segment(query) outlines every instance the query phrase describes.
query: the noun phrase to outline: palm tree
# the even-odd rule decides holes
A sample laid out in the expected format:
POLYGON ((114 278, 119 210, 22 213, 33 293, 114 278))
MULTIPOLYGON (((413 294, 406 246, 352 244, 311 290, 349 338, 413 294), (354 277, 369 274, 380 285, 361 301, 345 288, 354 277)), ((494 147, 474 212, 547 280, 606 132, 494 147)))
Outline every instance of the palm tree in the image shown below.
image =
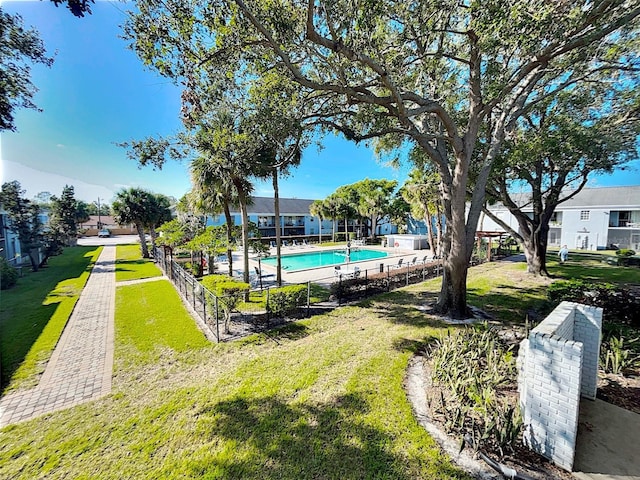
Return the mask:
POLYGON ((438 172, 431 168, 424 169, 416 168, 410 172, 409 177, 401 190, 403 198, 411 205, 412 214, 416 217, 422 217, 426 225, 427 233, 431 250, 434 256, 438 256, 441 254, 440 250, 442 231, 442 208, 439 189, 440 181, 440 176, 438 172), (432 222, 434 217, 436 218, 436 238, 434 235, 432 222))
POLYGON ((193 187, 190 197, 191 204, 198 212, 215 215, 220 213, 224 213, 227 241, 228 274, 232 277, 233 269, 232 254, 234 221, 231 212, 230 206, 239 206, 238 198, 235 194, 235 189, 228 176, 220 175, 222 167, 212 162, 207 157, 201 156, 193 160, 190 167, 191 179, 193 187))
POLYGON ((170 208, 170 202, 169 198, 161 194, 149 194, 148 199, 148 206, 145 226, 149 229, 152 246, 152 251, 155 252, 157 235, 156 228, 166 222, 171 220, 172 216, 170 208))
POLYGON ((249 129, 243 129, 230 112, 221 110, 217 112, 211 122, 200 126, 193 139, 194 146, 204 157, 209 178, 216 178, 226 186, 232 186, 232 190, 240 208, 242 220, 243 260, 243 281, 249 284, 249 226, 247 206, 251 201, 253 186, 249 179, 262 167, 255 161, 256 153, 256 140, 249 129))
POLYGON ((144 226, 150 223, 148 219, 150 214, 150 198, 152 194, 142 189, 133 187, 118 192, 112 206, 115 216, 115 221, 122 225, 134 223, 140 239, 142 258, 150 258, 144 231, 144 226))
POLYGON ((319 239, 319 243, 322 243, 322 222, 328 215, 328 213, 325 205, 322 201, 316 200, 310 205, 309 211, 311 215, 316 216, 319 222, 319 233, 318 231, 319 239))

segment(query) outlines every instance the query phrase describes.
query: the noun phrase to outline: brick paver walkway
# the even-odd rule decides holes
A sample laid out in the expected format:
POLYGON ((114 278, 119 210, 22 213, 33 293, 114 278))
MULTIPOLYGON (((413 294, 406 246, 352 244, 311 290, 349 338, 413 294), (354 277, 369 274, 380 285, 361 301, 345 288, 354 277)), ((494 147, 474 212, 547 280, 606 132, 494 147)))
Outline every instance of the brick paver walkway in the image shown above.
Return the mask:
POLYGON ((115 246, 105 246, 93 269, 37 387, 32 389, 9 394, 0 399, 0 427, 35 417, 43 414, 73 406, 110 393, 113 362, 115 290, 115 246))

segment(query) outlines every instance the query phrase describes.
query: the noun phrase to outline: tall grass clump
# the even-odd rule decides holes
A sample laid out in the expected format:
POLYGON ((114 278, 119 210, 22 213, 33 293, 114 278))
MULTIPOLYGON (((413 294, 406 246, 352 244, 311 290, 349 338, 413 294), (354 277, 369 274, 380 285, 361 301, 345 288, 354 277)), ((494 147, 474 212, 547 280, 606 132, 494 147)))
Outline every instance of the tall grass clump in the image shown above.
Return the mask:
POLYGON ((429 398, 430 408, 439 416, 447 431, 462 436, 469 434, 473 437, 475 446, 498 452, 502 458, 508 452, 513 452, 522 430, 522 421, 518 405, 517 396, 507 390, 516 382, 517 373, 512 349, 504 346, 495 332, 485 327, 468 328, 454 335, 448 334, 435 342, 431 349, 431 374, 433 384, 439 387, 436 398, 429 398))

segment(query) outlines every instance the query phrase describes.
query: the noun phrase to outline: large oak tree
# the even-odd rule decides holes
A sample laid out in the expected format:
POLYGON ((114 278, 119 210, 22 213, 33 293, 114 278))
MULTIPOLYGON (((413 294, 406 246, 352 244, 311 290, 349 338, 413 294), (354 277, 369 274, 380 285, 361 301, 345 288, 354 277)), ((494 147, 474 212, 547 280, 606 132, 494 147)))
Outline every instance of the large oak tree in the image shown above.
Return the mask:
POLYGON ((406 2, 383 1, 325 2, 314 0, 172 0, 140 0, 138 14, 132 14, 126 31, 141 59, 165 74, 184 84, 183 102, 187 105, 195 98, 193 86, 207 81, 211 95, 226 88, 229 78, 258 76, 267 71, 278 72, 296 82, 315 99, 315 119, 355 140, 382 139, 387 148, 407 142, 427 156, 440 172, 446 231, 443 239, 444 275, 437 307, 455 317, 467 316, 466 291, 467 271, 491 169, 505 139, 515 129, 520 118, 540 102, 604 72, 622 72, 637 60, 636 39, 640 1, 549 2, 541 0, 517 1, 492 0, 469 2, 454 0, 406 2), (480 132, 485 143, 479 145, 480 132))
POLYGON ((528 272, 535 275, 547 275, 546 258, 550 221, 557 206, 577 195, 585 186, 593 174, 610 172, 617 168, 624 168, 625 163, 638 157, 638 136, 640 132, 640 95, 638 91, 640 80, 619 83, 617 90, 606 86, 603 81, 569 92, 564 92, 551 101, 542 102, 524 116, 517 129, 506 142, 493 168, 502 174, 494 176, 488 187, 488 199, 502 202, 519 223, 517 232, 486 207, 485 213, 509 232, 522 245, 526 259, 528 272), (520 193, 526 185, 526 193, 520 193))

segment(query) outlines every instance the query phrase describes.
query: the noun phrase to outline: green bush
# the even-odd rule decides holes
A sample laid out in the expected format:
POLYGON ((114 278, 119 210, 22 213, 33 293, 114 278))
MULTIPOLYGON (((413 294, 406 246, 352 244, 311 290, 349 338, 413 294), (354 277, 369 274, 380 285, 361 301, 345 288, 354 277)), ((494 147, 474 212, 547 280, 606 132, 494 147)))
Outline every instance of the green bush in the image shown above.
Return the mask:
POLYGON ((4 290, 10 288, 16 284, 18 277, 18 273, 16 269, 10 265, 4 257, 0 257, 0 289, 4 290))
POLYGON ((434 384, 444 388, 439 394, 426 400, 436 415, 441 417, 447 431, 462 435, 469 434, 474 435, 480 447, 495 445, 503 457, 505 451, 513 452, 521 434, 523 424, 516 400, 497 395, 503 388, 515 382, 517 375, 516 364, 512 349, 505 347, 496 333, 484 324, 462 330, 458 335, 447 335, 434 342, 431 347, 431 376, 434 384))
POLYGON ((283 287, 277 289, 271 290, 267 307, 268 311, 276 317, 283 317, 292 313, 299 307, 306 304, 307 296, 307 286, 303 284, 283 287))
POLYGON ((620 257, 630 257, 635 255, 636 253, 634 250, 630 249, 620 249, 616 251, 616 255, 620 257))
POLYGON ((565 301, 569 301, 603 308, 605 319, 610 322, 617 321, 640 328, 640 301, 627 289, 615 286, 608 283, 596 283, 579 280, 570 280, 568 281, 556 281, 548 287, 547 294, 550 301, 555 304, 565 301))

